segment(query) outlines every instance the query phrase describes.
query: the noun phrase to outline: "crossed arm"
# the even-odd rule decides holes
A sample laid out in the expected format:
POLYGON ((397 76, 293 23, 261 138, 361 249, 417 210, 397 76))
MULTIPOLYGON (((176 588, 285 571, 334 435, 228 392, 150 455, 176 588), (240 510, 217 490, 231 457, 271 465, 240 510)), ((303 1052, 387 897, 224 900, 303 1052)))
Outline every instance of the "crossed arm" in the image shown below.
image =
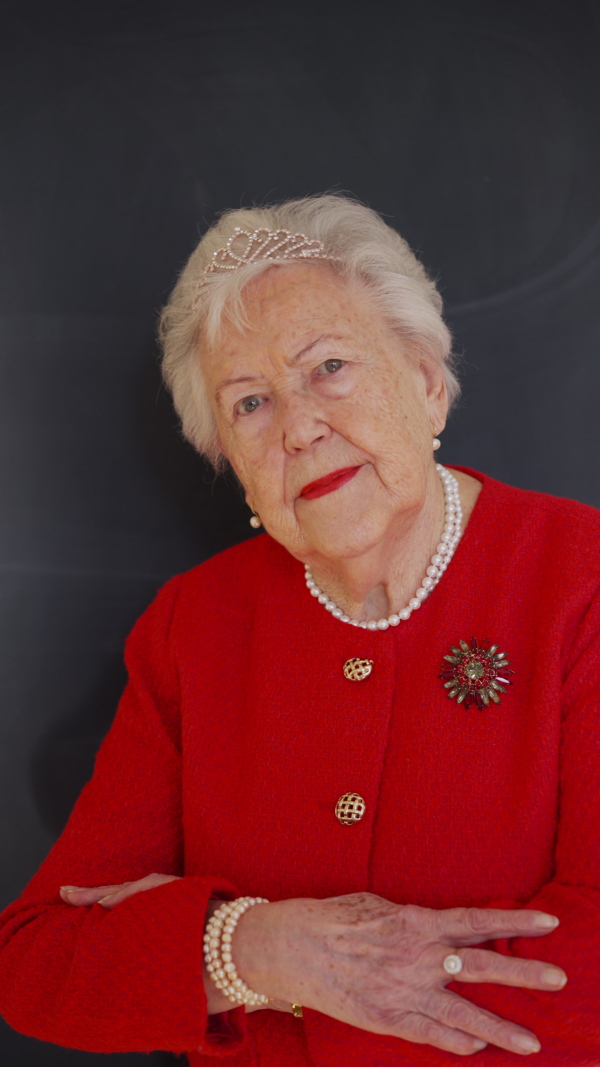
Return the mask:
MULTIPOLYGON (((597 991, 600 979, 600 871, 598 781, 599 735, 595 692, 588 685, 572 695, 563 748, 562 809, 556 852, 557 876, 525 907, 433 910, 396 905, 366 893, 326 900, 286 900, 252 908, 240 919, 235 942, 235 963, 248 985, 274 999, 278 1008, 297 1001, 327 1017, 333 1033, 339 1022, 468 1055, 486 1042, 501 1049, 526 1052, 514 1039, 538 1036, 544 1048, 567 1048, 566 1062, 582 1064, 600 1059, 600 1015, 597 991), (458 981, 451 989, 440 962, 456 948, 465 962, 458 981), (558 915, 561 924, 547 937, 537 923, 542 914, 558 915), (546 972, 562 978, 561 969, 568 973, 568 985, 553 984, 546 972), (493 940, 493 951, 476 947, 493 940)), ((216 899, 238 896, 238 889, 215 875, 184 877, 180 754, 168 716, 176 717, 168 694, 157 694, 149 672, 132 663, 130 682, 113 726, 98 757, 95 774, 77 804, 65 832, 19 901, 5 910, 0 930, 0 1010, 15 1028, 43 1040, 92 1051, 201 1051, 219 1056, 237 1050, 244 1041, 243 1012, 231 1011, 226 1034, 208 1025, 208 1016, 229 1007, 203 978, 202 923, 216 899), (58 888, 66 883, 103 887, 68 896, 58 888)), ((156 628, 149 613, 137 637, 148 645, 147 661, 163 653, 148 628, 156 628)), ((582 674, 589 665, 588 646, 581 653, 582 674)), ((594 639, 598 663, 600 637, 594 639)))
MULTIPOLYGON (((302 1000, 306 1005, 362 1029, 432 1045, 463 1056, 477 1051, 489 1042, 514 1053, 528 1054, 539 1050, 539 1041, 530 1031, 471 1004, 445 988, 451 979, 442 968, 443 957, 458 946, 463 965, 457 980, 468 983, 488 982, 557 992, 568 980, 563 970, 539 961, 516 959, 471 946, 491 938, 525 936, 538 938, 556 928, 559 921, 543 912, 456 908, 443 911, 396 905, 366 892, 322 901, 297 899, 257 906, 243 916, 236 931, 235 951, 239 966, 253 988, 270 996, 269 1009, 288 1011, 292 1001, 302 1000)), ((99 905, 109 911, 136 894, 176 880, 175 876, 152 874, 135 882, 91 888, 61 886, 62 899, 78 908, 99 905)), ((204 973, 209 1014, 227 1011, 231 1005, 204 973)), ((213 902, 207 911, 210 915, 218 903, 213 902)))

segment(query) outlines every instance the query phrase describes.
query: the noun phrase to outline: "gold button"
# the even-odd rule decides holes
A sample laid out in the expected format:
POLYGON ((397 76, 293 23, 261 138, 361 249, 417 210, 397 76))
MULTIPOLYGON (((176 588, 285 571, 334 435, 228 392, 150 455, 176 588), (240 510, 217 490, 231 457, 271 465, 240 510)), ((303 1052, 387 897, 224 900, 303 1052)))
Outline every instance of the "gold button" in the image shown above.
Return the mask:
POLYGON ((349 680, 363 680, 371 674, 374 661, 370 659, 353 658, 346 661, 343 667, 344 676, 349 680))
POLYGON ((361 820, 364 815, 366 808, 365 800, 358 794, 352 792, 344 794, 340 797, 336 805, 335 812, 336 816, 341 823, 345 825, 351 825, 361 820))

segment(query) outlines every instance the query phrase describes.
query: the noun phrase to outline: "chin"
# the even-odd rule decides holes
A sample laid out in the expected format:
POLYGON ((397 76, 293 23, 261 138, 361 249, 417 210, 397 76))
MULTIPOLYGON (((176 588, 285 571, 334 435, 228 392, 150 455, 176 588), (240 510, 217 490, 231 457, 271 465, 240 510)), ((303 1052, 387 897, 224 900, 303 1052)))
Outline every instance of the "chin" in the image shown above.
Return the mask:
POLYGON ((388 507, 384 506, 375 493, 356 492, 356 483, 362 471, 353 480, 339 490, 312 502, 309 515, 305 514, 300 522, 301 533, 308 553, 316 552, 323 557, 334 559, 353 558, 371 550, 384 541, 393 518, 388 507))

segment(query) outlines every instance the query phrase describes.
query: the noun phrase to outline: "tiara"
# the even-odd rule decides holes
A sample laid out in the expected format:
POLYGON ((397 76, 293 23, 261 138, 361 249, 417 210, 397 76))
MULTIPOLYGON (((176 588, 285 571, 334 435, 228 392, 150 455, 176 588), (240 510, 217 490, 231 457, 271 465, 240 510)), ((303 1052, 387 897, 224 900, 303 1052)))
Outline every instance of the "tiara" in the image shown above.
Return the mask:
POLYGON ((323 243, 317 239, 312 239, 301 233, 292 233, 287 229, 270 230, 266 228, 260 228, 251 233, 236 227, 225 245, 214 253, 197 286, 198 291, 210 274, 237 270, 243 266, 261 260, 283 261, 301 259, 316 259, 332 261, 339 261, 337 257, 328 254, 323 243))

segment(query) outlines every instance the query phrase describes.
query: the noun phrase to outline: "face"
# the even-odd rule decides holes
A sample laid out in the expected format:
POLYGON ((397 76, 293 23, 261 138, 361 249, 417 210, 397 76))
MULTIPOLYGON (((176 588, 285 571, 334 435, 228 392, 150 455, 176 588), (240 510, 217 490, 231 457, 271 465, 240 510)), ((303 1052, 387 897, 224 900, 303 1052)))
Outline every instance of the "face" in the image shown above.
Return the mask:
POLYGON ((442 430, 446 415, 446 392, 442 373, 425 369, 407 349, 374 306, 366 286, 343 282, 326 265, 301 263, 267 271, 247 288, 245 296, 249 327, 242 332, 225 322, 217 347, 201 352, 202 365, 218 427, 221 446, 245 488, 248 504, 259 514, 265 529, 297 558, 308 562, 358 556, 389 540, 415 518, 435 477, 432 451, 433 425, 442 430))

